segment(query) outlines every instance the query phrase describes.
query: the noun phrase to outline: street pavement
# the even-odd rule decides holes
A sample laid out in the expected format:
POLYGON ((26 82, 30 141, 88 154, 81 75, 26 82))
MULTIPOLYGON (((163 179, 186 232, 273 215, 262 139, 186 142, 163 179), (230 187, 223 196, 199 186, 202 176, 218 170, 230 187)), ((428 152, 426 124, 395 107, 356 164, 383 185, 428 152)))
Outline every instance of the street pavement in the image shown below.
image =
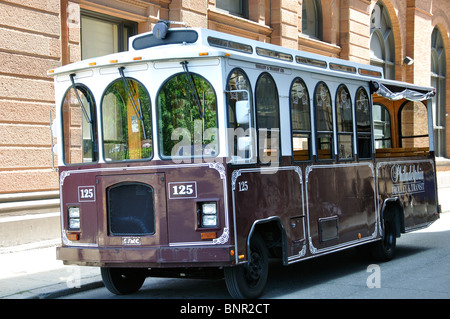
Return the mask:
POLYGON ((0 299, 53 299, 83 290, 95 288, 103 286, 101 279, 100 271, 98 267, 89 267, 69 266, 63 265, 62 261, 56 259, 56 247, 60 244, 60 240, 51 240, 37 243, 4 248, 0 248, 0 299))

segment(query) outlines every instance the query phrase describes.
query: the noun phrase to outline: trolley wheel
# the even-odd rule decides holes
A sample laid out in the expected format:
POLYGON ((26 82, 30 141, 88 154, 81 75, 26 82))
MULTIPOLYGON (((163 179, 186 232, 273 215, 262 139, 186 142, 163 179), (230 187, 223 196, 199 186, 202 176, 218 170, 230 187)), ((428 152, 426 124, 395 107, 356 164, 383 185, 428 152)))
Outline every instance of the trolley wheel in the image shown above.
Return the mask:
POLYGON ((379 261, 388 261, 394 258, 395 253, 396 243, 396 239, 395 222, 389 218, 385 218, 383 225, 383 235, 381 240, 376 242, 372 244, 371 251, 374 258, 379 261))
POLYGON ((252 238, 250 245, 250 251, 251 257, 249 263, 231 267, 224 268, 224 275, 227 288, 230 294, 233 298, 240 299, 247 298, 251 299, 259 297, 265 288, 268 276, 268 252, 264 242, 260 236, 257 235, 252 238))
POLYGON ((136 292, 141 288, 146 278, 145 270, 137 268, 107 268, 101 267, 101 274, 103 282, 107 289, 112 293, 119 295, 128 294, 136 292))

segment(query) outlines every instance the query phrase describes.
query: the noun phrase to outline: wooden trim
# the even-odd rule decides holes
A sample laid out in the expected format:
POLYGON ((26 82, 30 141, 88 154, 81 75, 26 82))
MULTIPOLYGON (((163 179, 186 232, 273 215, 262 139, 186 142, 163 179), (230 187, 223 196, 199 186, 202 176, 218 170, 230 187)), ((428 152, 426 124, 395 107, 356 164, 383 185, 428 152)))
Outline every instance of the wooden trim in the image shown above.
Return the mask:
POLYGON ((430 154, 429 147, 423 147, 419 148, 392 148, 376 149, 376 158, 402 157, 410 157, 417 156, 428 157, 430 154))

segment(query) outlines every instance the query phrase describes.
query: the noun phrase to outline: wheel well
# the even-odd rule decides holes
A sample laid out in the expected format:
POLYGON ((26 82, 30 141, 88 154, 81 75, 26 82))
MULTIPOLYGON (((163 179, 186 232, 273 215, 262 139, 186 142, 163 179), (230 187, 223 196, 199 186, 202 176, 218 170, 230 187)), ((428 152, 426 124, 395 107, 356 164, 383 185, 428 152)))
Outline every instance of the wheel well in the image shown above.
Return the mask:
POLYGON ((255 234, 259 234, 265 243, 269 253, 269 256, 273 258, 281 258, 284 260, 286 258, 285 245, 286 238, 284 230, 279 219, 273 219, 271 220, 265 220, 257 222, 252 228, 250 235, 250 239, 255 234))
POLYGON ((395 200, 386 201, 383 207, 383 208, 381 217, 383 221, 385 219, 389 221, 394 225, 395 225, 396 237, 400 237, 400 233, 405 233, 405 225, 404 214, 403 209, 398 200, 399 199, 395 200))

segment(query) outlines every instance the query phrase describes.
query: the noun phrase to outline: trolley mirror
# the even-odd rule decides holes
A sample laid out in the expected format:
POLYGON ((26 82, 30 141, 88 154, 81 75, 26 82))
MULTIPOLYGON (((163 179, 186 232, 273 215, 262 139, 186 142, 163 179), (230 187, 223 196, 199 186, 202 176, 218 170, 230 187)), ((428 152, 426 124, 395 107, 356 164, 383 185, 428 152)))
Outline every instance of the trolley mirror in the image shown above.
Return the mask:
POLYGON ((250 114, 250 105, 248 100, 242 100, 236 102, 236 120, 239 125, 249 124, 250 114))

